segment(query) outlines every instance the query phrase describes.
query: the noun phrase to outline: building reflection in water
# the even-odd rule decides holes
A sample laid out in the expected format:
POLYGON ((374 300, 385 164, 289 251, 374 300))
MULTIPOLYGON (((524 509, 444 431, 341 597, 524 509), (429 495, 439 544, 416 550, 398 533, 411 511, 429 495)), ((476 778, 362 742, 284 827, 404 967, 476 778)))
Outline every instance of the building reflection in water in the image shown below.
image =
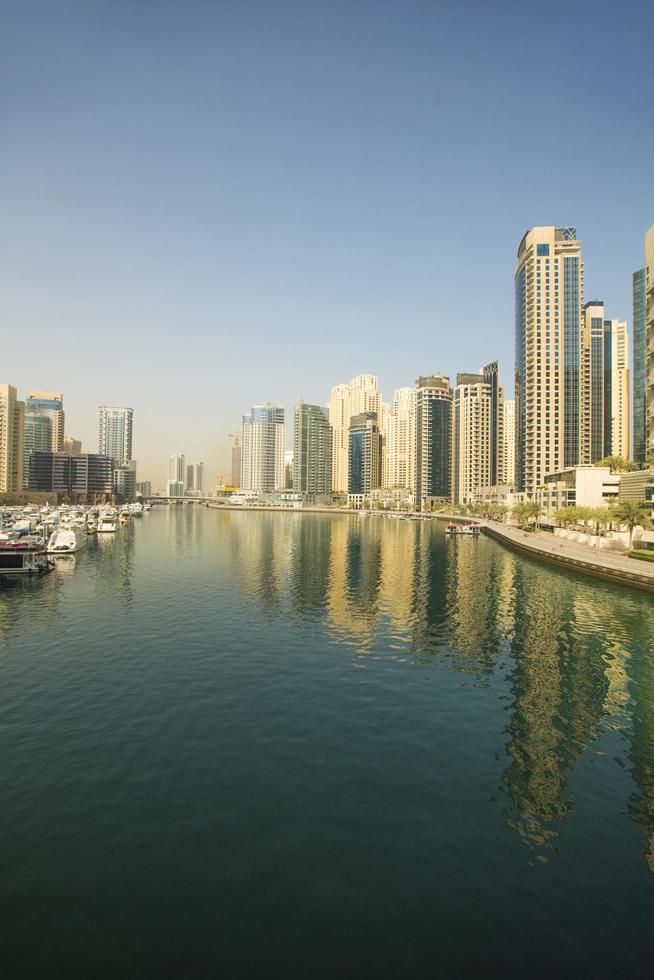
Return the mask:
MULTIPOLYGON (((89 542, 88 547, 91 551, 95 550, 99 559, 94 566, 95 585, 96 595, 104 601, 117 602, 125 609, 129 609, 134 598, 133 585, 133 562, 135 530, 132 526, 128 525, 115 534, 100 534, 89 542)), ((85 556, 83 551, 78 558, 83 561, 85 556)))
POLYGON ((447 540, 442 529, 417 522, 346 515, 240 514, 221 514, 221 532, 229 537, 233 572, 244 595, 270 615, 295 614, 301 622, 322 624, 328 636, 353 647, 358 655, 369 655, 378 636, 384 639, 378 651, 399 659, 436 660, 481 679, 496 677, 506 668, 510 700, 505 736, 508 763, 500 780, 508 798, 503 817, 531 846, 554 847, 567 818, 574 813, 575 799, 568 783, 575 766, 603 731, 620 730, 628 741, 628 756, 637 788, 630 800, 630 813, 645 837, 645 860, 654 872, 654 642, 643 619, 643 599, 623 594, 613 600, 611 590, 526 561, 486 540, 447 540), (649 643, 649 659, 638 650, 649 643))
POLYGON ((567 785, 569 774, 586 747, 596 738, 598 725, 603 715, 608 685, 600 648, 574 633, 574 591, 564 576, 521 562, 515 565, 515 623, 512 642, 513 666, 510 676, 512 694, 511 719, 506 730, 509 737, 507 751, 512 761, 502 777, 516 814, 506 813, 507 820, 532 843, 551 844, 559 831, 556 823, 574 812, 574 798, 567 785))

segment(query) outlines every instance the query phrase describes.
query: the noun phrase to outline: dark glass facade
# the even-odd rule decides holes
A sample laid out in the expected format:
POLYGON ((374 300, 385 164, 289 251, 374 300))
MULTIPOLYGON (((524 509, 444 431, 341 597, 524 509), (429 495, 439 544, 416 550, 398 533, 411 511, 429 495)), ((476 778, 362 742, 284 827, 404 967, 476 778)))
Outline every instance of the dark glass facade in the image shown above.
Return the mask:
POLYGON ((633 273, 633 457, 636 462, 644 462, 646 458, 647 432, 647 293, 647 267, 633 273))
POLYGON ((111 457, 95 454, 72 456, 68 454, 38 451, 31 454, 29 461, 28 489, 32 491, 68 494, 82 494, 91 493, 108 494, 113 491, 113 463, 111 457))
POLYGON ((564 372, 564 445, 563 462, 565 467, 578 465, 579 460, 580 438, 579 415, 580 404, 579 369, 580 337, 580 319, 579 260, 578 256, 563 256, 563 320, 564 372))

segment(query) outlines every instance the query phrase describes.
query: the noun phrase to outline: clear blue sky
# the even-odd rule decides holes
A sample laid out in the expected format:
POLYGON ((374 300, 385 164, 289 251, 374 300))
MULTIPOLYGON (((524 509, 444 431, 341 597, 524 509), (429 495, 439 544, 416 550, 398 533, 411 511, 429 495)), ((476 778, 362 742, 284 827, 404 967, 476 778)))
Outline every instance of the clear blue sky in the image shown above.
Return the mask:
POLYGON ((513 364, 513 274, 517 245, 526 228, 539 224, 575 225, 584 247, 586 298, 605 298, 608 315, 631 320, 631 272, 642 265, 643 233, 654 221, 654 4, 629 2, 457 3, 345 0, 58 2, 2 2, 0 97, 2 101, 0 309, 3 324, 0 381, 64 391, 68 431, 95 449, 98 403, 134 405, 138 473, 161 486, 168 454, 180 451, 206 460, 209 479, 229 461, 227 436, 251 404, 273 399, 291 408, 296 396, 324 404, 331 386, 361 372, 378 373, 385 398, 423 372, 469 370, 498 357, 510 389, 513 364))

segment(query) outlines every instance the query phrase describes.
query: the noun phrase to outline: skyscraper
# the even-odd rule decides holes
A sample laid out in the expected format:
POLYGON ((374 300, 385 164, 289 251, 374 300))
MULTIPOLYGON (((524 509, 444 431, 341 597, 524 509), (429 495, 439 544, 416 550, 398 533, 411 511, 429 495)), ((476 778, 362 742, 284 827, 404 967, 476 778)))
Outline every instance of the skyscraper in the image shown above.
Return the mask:
POLYGON ((204 490, 204 462, 190 462, 186 467, 185 490, 200 493, 204 490))
POLYGON ((493 426, 493 384, 482 375, 458 374, 454 393, 453 410, 453 478, 452 497, 455 504, 474 503, 477 490, 497 482, 491 475, 494 467, 497 472, 497 454, 494 450, 494 433, 497 429, 497 422, 493 426))
POLYGON ((285 435, 284 410, 282 406, 266 403, 259 406, 254 406, 249 414, 243 416, 241 441, 242 445, 241 489, 245 491, 262 492, 266 493, 284 489, 285 481, 285 435))
POLYGON ((628 339, 626 322, 614 319, 604 321, 604 444, 603 456, 615 455, 628 459, 630 455, 630 399, 628 339))
POLYGON ((378 379, 374 375, 362 374, 354 378, 350 383, 335 386, 330 393, 329 420, 332 430, 332 490, 338 493, 347 493, 349 484, 348 476, 349 454, 349 430, 351 418, 356 415, 374 411, 379 421, 381 410, 381 398, 378 388, 378 379))
POLYGON ((44 414, 36 414, 25 412, 24 419, 23 484, 27 489, 29 474, 29 458, 33 452, 38 451, 51 452, 52 440, 52 423, 51 418, 44 414))
POLYGON ((371 490, 379 488, 381 480, 381 458, 382 444, 377 415, 375 412, 363 412, 351 417, 348 438, 349 453, 348 468, 348 494, 368 494, 371 490))
POLYGON ((643 463, 646 457, 647 433, 647 295, 648 269, 645 267, 633 273, 633 418, 633 457, 636 462, 643 463))
POLYGON ((453 396, 448 377, 438 374, 418 378, 416 386, 416 505, 418 509, 425 509, 433 502, 445 503, 451 500, 452 432, 452 404, 453 396))
POLYGON ((232 465, 231 482, 232 487, 239 488, 240 486, 241 474, 241 450, 240 435, 235 434, 231 437, 235 440, 232 448, 231 461, 232 465))
POLYGON ((501 484, 505 482, 503 445, 504 441, 504 390, 500 382, 498 361, 494 361, 481 369, 484 383, 488 385, 490 398, 490 428, 489 437, 490 469, 489 473, 491 485, 501 484))
POLYGON ((582 326, 580 392, 581 396, 580 413, 581 423, 580 434, 581 438, 579 462, 583 464, 594 464, 603 458, 604 454, 604 305, 602 301, 592 300, 584 305, 582 326))
POLYGON ((647 287, 647 419, 647 431, 646 456, 654 453, 654 225, 651 225, 645 237, 645 261, 648 272, 647 287))
POLYGON ((504 482, 507 484, 515 484, 515 399, 506 399, 504 403, 504 482))
POLYGON ((325 409, 320 406, 307 404, 301 398, 296 402, 294 416, 293 461, 293 488, 303 494, 318 495, 330 495, 332 486, 332 432, 325 409))
POLYGON ((30 391, 27 396, 25 407, 26 414, 39 415, 49 418, 51 423, 51 443, 50 448, 52 452, 63 452, 65 417, 63 407, 63 396, 61 392, 30 391))
POLYGON ((415 458, 416 388, 406 387, 394 391, 393 402, 386 420, 384 453, 385 457, 384 478, 384 486, 388 488, 403 488, 411 491, 415 490, 415 458))
POLYGON ((532 496, 547 473, 578 464, 580 455, 580 343, 583 294, 583 267, 580 243, 574 228, 536 227, 527 232, 520 243, 515 278, 515 318, 516 488, 532 496))
POLYGON ((16 388, 8 384, 0 384, 0 492, 16 493, 23 489, 24 424, 25 403, 18 400, 16 388))
POLYGON ((181 483, 183 488, 185 485, 186 477, 185 454, 177 454, 169 457, 168 462, 168 480, 181 483))
POLYGON ((99 406, 99 454, 110 456, 118 465, 131 462, 132 456, 133 408, 121 407, 99 406))

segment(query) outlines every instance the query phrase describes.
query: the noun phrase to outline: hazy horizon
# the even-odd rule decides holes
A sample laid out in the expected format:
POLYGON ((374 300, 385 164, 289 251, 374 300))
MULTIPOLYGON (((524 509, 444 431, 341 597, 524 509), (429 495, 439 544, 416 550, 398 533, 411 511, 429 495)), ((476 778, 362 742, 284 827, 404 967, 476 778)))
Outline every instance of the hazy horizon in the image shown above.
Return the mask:
POLYGON ((645 3, 521 5, 344 2, 318 3, 114 3, 98 2, 4 3, 2 181, 3 240, 1 310, 5 342, 0 380, 17 386, 22 398, 30 388, 63 391, 67 433, 96 451, 99 404, 134 407, 134 451, 139 477, 163 486, 168 455, 180 452, 205 462, 205 484, 230 471, 230 433, 253 404, 270 401, 286 406, 289 443, 295 398, 325 405, 331 387, 361 373, 377 374, 385 400, 424 373, 470 371, 498 358, 509 394, 513 386, 513 277, 517 246, 529 226, 574 225, 583 244, 586 299, 602 298, 609 317, 627 320, 631 337, 631 274, 643 265, 643 235, 654 219, 651 112, 654 96, 649 46, 651 15, 645 3))

